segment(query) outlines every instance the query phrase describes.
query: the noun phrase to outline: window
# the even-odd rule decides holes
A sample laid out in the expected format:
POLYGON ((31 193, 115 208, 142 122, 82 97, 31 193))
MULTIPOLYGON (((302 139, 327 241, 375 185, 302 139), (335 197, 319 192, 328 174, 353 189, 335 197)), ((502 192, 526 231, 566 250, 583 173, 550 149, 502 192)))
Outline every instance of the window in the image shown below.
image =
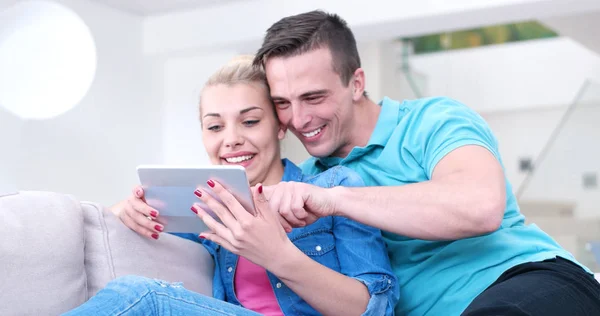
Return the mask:
POLYGON ((554 31, 535 21, 524 22, 509 24, 490 26, 466 30, 436 34, 427 35, 403 39, 413 44, 415 54, 420 54, 477 47, 488 45, 499 44, 536 39, 546 38, 550 38, 558 36, 554 31))

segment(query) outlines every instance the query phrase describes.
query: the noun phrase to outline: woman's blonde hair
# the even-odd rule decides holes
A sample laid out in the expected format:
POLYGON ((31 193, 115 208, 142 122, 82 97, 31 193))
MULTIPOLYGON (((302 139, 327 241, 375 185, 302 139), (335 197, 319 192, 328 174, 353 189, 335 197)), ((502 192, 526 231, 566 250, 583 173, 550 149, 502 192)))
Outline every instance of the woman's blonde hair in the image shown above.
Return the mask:
POLYGON ((205 85, 207 87, 219 84, 255 83, 263 84, 266 88, 267 85, 266 76, 262 68, 253 65, 254 56, 250 55, 242 55, 234 58, 209 77, 205 85))
MULTIPOLYGON (((204 86, 202 91, 209 87, 221 84, 227 85, 244 84, 257 84, 265 89, 265 93, 269 94, 269 90, 265 73, 262 67, 255 66, 253 65, 254 55, 240 55, 232 59, 209 77, 204 86)), ((200 113, 201 109, 202 92, 200 97, 200 113)))

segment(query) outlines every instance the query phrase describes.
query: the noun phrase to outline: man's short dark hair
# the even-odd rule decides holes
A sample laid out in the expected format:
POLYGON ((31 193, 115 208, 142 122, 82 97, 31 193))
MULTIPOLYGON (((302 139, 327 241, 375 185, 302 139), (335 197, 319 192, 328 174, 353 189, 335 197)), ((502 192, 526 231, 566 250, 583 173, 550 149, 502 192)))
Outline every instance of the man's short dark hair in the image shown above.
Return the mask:
POLYGON ((332 14, 319 10, 313 11, 283 18, 268 29, 261 48, 257 52, 254 62, 254 66, 263 66, 269 57, 287 57, 296 56, 320 48, 329 48, 332 55, 333 65, 333 70, 340 75, 343 85, 347 86, 356 69, 360 68, 361 64, 354 35, 343 19, 336 14, 332 14))

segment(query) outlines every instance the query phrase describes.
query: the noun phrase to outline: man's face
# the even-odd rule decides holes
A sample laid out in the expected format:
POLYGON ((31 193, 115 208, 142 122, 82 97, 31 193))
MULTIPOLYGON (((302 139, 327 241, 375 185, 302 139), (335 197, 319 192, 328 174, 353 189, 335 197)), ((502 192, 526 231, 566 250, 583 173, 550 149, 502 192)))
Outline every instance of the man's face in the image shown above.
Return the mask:
POLYGON ((297 136, 311 155, 317 157, 336 156, 345 157, 354 146, 351 141, 352 127, 354 122, 355 112, 354 102, 363 95, 361 90, 358 94, 353 84, 353 78, 346 87, 342 82, 339 74, 334 71, 331 54, 328 48, 320 48, 296 56, 288 57, 272 57, 267 60, 265 68, 272 98, 280 121, 297 136))

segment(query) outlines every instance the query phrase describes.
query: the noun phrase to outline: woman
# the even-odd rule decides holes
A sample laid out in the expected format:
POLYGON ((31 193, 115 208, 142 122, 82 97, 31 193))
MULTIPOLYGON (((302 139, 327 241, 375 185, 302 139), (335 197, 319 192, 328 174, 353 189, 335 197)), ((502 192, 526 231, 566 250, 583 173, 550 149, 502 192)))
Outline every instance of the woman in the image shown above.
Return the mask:
MULTIPOLYGON (((284 181, 305 182, 324 187, 362 185, 362 180, 347 168, 335 168, 313 177, 304 176, 298 167, 286 159, 281 160, 279 147, 285 133, 276 116, 274 108, 270 101, 264 72, 252 66, 252 56, 235 59, 215 73, 206 84, 201 95, 200 114, 204 146, 213 164, 237 164, 245 167, 253 192, 257 214, 251 216, 217 181, 209 180, 208 184, 225 204, 220 204, 202 189, 193 192, 218 215, 222 224, 216 221, 197 205, 191 207, 212 231, 199 234, 203 243, 215 259, 214 299, 187 290, 180 286, 139 277, 126 277, 115 280, 72 314, 118 314, 124 312, 146 314, 159 313, 180 314, 283 315, 350 315, 354 314, 391 315, 398 296, 396 280, 391 270, 384 243, 378 230, 341 217, 328 217, 320 219, 310 225, 285 232, 276 213, 271 210, 262 191, 262 184, 271 185, 284 181)), ((112 210, 128 227, 145 236, 157 239, 164 227, 158 222, 160 214, 144 203, 142 188, 136 188, 130 199, 115 206, 112 210)))

